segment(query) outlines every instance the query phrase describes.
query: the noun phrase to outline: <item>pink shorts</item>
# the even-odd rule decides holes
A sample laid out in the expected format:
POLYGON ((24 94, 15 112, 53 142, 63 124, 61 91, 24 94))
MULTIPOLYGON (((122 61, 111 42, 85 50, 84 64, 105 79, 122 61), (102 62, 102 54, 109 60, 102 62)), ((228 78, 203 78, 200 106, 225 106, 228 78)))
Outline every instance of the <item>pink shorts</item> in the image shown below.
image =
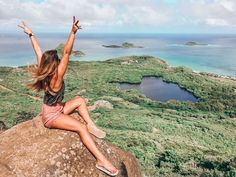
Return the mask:
POLYGON ((63 113, 63 109, 65 104, 64 102, 59 102, 55 104, 50 106, 45 104, 42 105, 42 121, 45 127, 47 128, 51 128, 51 127, 53 120, 55 120, 59 115, 63 113))

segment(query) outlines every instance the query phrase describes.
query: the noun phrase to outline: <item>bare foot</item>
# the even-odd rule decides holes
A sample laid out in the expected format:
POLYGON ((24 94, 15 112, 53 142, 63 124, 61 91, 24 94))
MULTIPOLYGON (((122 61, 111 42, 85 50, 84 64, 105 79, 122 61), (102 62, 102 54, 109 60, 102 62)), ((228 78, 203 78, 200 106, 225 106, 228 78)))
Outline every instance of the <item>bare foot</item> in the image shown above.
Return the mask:
POLYGON ((88 124, 87 126, 90 133, 91 133, 95 136, 101 139, 105 137, 106 136, 106 132, 105 132, 98 128, 97 127, 95 124, 88 124))
POLYGON ((100 161, 98 159, 96 163, 100 166, 104 168, 110 172, 110 173, 115 174, 115 173, 118 174, 119 170, 114 167, 109 161, 105 159, 106 160, 100 161))

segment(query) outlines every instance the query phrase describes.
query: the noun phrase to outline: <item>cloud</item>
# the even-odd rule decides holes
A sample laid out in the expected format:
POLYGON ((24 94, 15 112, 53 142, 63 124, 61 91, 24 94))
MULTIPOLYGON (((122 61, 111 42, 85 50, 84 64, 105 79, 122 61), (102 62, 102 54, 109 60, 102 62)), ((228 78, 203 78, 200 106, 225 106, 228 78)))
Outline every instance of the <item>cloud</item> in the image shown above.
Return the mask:
POLYGON ((188 9, 187 13, 189 14, 190 19, 194 21, 194 20, 199 22, 198 23, 203 25, 218 26, 230 26, 234 27, 236 24, 236 1, 230 0, 214 0, 209 3, 208 1, 200 0, 199 1, 195 1, 189 4, 188 5, 188 9))
POLYGON ((9 23, 13 22, 23 20, 35 25, 48 25, 52 26, 57 25, 63 25, 71 24, 73 14, 74 15, 80 18, 81 24, 85 26, 99 25, 112 22, 115 18, 116 13, 115 9, 110 6, 105 4, 101 4, 91 3, 91 1, 81 0, 80 1, 74 0, 70 0, 68 4, 63 0, 45 0, 40 3, 36 3, 25 1, 20 3, 18 0, 11 0, 11 4, 7 1, 1 0, 0 3, 0 19, 1 23, 9 23))
POLYGON ((81 24, 86 26, 93 27, 108 25, 112 26, 121 25, 145 25, 160 24, 168 22, 170 18, 170 12, 161 0, 159 4, 154 4, 150 1, 144 0, 135 1, 129 0, 122 0, 118 1, 114 0, 110 0, 108 4, 106 0, 94 1, 96 0, 70 0, 68 3, 63 0, 45 0, 40 3, 39 2, 35 3, 30 1, 25 1, 21 2, 18 0, 11 0, 11 3, 3 0, 0 0, 0 22, 7 22, 17 20, 23 20, 28 21, 32 24, 36 25, 45 24, 52 26, 58 24, 69 24, 68 18, 69 19, 74 15, 80 18, 81 24))
POLYGON ((209 18, 207 19, 206 20, 206 24, 214 26, 229 26, 228 22, 226 20, 222 19, 219 19, 209 18))
POLYGON ((109 0, 109 2, 106 0, 72 0, 68 1, 60 0, 39 0, 35 1, 23 0, 12 0, 10 1, 0 0, 0 27, 9 27, 16 26, 21 20, 25 20, 28 23, 38 29, 48 28, 60 30, 67 28, 71 23, 73 14, 74 15, 79 18, 81 23, 82 27, 88 31, 104 30, 121 29, 125 30, 129 29, 135 31, 139 29, 145 29, 146 31, 151 28, 155 30, 161 29, 162 27, 174 29, 176 27, 186 29, 192 26, 203 26, 211 28, 218 27, 224 27, 235 28, 236 24, 236 1, 232 0, 151 0, 141 0, 137 1, 129 0, 109 0))
POLYGON ((231 12, 234 12, 235 10, 235 2, 234 2, 227 0, 222 0, 224 1, 219 1, 220 4, 227 10, 231 12))

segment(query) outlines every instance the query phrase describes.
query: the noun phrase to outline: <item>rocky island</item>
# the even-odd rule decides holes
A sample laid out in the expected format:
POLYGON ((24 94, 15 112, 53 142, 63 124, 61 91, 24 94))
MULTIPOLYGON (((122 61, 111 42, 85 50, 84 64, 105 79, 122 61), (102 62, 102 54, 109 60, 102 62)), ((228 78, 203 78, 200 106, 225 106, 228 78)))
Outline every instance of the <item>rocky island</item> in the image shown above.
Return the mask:
MULTIPOLYGON (((171 67, 164 61, 152 56, 126 56, 102 61, 70 61, 65 79, 66 88, 64 101, 72 99, 76 95, 81 95, 87 99, 90 107, 90 115, 97 125, 107 132, 107 136, 103 142, 96 141, 106 154, 113 159, 120 169, 128 169, 127 163, 134 164, 129 161, 121 160, 125 156, 135 162, 134 158, 127 153, 122 156, 111 148, 110 143, 122 150, 134 154, 141 165, 142 176, 197 176, 234 176, 236 169, 236 135, 235 131, 236 123, 236 81, 231 79, 214 77, 201 73, 197 73, 186 67, 171 67), (153 76, 160 77, 167 82, 175 83, 196 95, 200 100, 195 103, 184 101, 172 100, 166 103, 150 100, 135 89, 122 90, 110 82, 140 83, 144 76, 153 76)), ((94 159, 80 144, 78 136, 72 137, 73 133, 57 130, 48 130, 43 128, 39 118, 43 96, 43 93, 35 93, 27 89, 25 84, 30 79, 27 73, 27 66, 17 67, 0 67, 0 118, 2 130, 0 137, 0 153, 1 158, 0 169, 0 175, 10 176, 15 168, 15 176, 34 176, 27 173, 31 170, 36 175, 39 169, 43 172, 42 176, 51 175, 56 172, 59 177, 66 173, 83 177, 91 173, 98 176, 97 171, 92 164, 94 159), (48 156, 40 155, 46 147, 48 156), (32 163, 38 162, 38 167, 31 168, 32 163), (81 160, 74 160, 75 152, 81 160), (48 140, 53 142, 50 151, 48 140), (22 168, 26 174, 19 175, 22 168), (29 159, 21 161, 25 156, 29 159), (84 165, 90 166, 85 170, 84 165), (74 147, 81 148, 75 151, 74 147), (50 157, 46 162, 45 157, 50 157), (83 159, 89 158, 87 162, 83 159), (76 167, 79 166, 80 172, 76 167), (37 141, 41 143, 40 147, 37 141)), ((136 173, 130 173, 132 177, 136 173)), ((139 170, 132 167, 133 170, 139 170)))
MULTIPOLYGON (((61 57, 64 49, 65 45, 64 43, 60 43, 56 48, 57 52, 59 56, 60 57, 61 57)), ((79 50, 72 50, 71 54, 76 57, 80 57, 85 55, 86 54, 79 50)))
POLYGON ((143 48, 143 46, 137 46, 131 43, 125 42, 123 43, 121 44, 123 45, 102 45, 103 47, 112 48, 143 48))
POLYGON ((187 46, 205 46, 209 44, 199 43, 191 41, 187 42, 184 44, 187 46))

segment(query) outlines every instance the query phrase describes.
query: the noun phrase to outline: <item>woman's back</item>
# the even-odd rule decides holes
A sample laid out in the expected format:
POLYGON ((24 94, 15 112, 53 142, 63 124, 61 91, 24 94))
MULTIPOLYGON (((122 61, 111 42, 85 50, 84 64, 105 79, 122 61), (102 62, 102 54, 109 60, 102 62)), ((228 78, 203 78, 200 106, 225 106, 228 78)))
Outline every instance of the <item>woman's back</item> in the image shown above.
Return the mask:
POLYGON ((53 91, 53 90, 50 86, 50 85, 49 83, 48 90, 49 91, 45 91, 43 102, 43 103, 48 105, 52 105, 58 102, 62 102, 63 98, 64 98, 64 94, 65 86, 64 80, 62 81, 62 85, 61 87, 57 92, 53 91))

